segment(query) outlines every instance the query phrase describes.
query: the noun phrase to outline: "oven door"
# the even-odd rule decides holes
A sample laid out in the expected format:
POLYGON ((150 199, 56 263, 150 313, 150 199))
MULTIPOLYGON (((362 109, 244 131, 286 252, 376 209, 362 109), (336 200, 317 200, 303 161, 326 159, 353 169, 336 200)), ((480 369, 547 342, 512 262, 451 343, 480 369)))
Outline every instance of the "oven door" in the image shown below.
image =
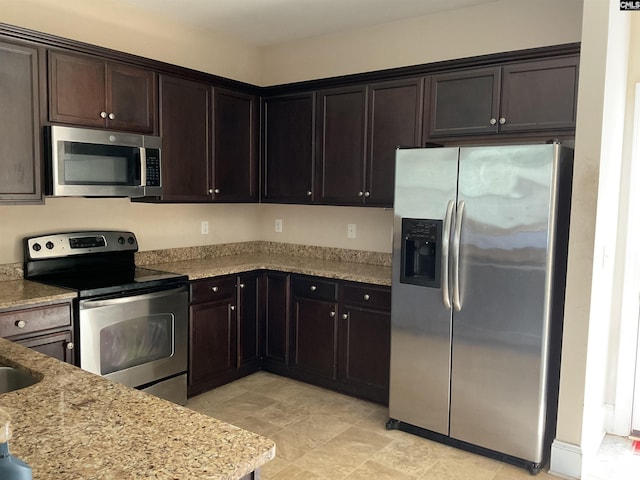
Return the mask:
POLYGON ((187 367, 188 297, 187 286, 116 298, 80 300, 79 308, 80 367, 86 370, 132 387, 146 387, 170 377, 186 373, 187 367))

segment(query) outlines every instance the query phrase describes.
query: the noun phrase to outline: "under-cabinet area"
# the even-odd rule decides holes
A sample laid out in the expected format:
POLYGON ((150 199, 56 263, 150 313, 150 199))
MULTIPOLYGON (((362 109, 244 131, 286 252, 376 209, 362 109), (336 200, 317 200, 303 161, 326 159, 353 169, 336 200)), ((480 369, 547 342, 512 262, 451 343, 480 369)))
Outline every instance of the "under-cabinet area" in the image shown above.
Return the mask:
POLYGON ((189 380, 189 396, 193 396, 260 370, 264 370, 384 404, 388 402, 390 337, 390 287, 273 271, 259 271, 191 281, 189 380))

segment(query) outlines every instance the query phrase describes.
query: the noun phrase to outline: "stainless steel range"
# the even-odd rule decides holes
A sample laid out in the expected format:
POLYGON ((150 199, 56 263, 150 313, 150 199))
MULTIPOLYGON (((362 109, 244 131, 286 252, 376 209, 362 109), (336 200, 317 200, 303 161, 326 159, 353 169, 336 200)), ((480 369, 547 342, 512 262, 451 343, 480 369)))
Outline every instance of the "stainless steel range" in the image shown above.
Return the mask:
POLYGON ((134 256, 139 246, 134 234, 126 231, 83 231, 41 235, 24 239, 25 279, 76 290, 74 331, 78 347, 76 362, 83 369, 180 404, 186 404, 188 312, 188 280, 186 276, 135 267, 134 256))

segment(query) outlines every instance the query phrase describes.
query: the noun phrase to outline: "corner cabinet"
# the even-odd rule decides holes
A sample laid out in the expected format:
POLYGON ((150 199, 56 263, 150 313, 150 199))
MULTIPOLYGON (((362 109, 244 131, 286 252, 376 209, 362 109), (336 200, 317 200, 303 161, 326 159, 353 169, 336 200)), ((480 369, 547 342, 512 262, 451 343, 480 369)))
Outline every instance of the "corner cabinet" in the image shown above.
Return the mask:
POLYGON ((49 119, 53 122, 65 123, 144 133, 152 133, 156 132, 157 106, 157 78, 155 72, 141 68, 119 63, 106 61, 92 56, 83 56, 51 51, 49 55, 49 119))
POLYGON ((73 322, 71 302, 37 306, 0 312, 0 336, 68 363, 75 364, 75 352, 73 340, 73 322))
POLYGON ((266 98, 263 102, 263 139, 262 200, 266 202, 307 204, 313 202, 314 177, 314 160, 315 92, 308 92, 300 94, 266 98))
POLYGON ((426 134, 429 138, 504 133, 573 132, 575 128, 579 56, 571 56, 534 61, 516 62, 499 67, 467 70, 431 76, 431 92, 429 106, 430 117, 426 134))
POLYGON ((42 155, 40 132, 40 85, 39 62, 43 54, 43 50, 19 44, 0 42, 0 126, 0 203, 36 203, 42 201, 41 159, 42 155))

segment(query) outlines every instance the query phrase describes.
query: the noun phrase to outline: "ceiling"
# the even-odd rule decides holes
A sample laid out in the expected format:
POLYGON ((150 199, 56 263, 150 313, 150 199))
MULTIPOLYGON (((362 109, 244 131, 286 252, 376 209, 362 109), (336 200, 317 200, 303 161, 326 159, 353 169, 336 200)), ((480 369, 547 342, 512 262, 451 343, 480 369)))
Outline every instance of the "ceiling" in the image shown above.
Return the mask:
POLYGON ((266 46, 294 40, 369 26, 486 3, 490 3, 497 0, 186 0, 118 0, 143 9, 168 16, 175 20, 233 36, 247 43, 258 46, 266 46))

